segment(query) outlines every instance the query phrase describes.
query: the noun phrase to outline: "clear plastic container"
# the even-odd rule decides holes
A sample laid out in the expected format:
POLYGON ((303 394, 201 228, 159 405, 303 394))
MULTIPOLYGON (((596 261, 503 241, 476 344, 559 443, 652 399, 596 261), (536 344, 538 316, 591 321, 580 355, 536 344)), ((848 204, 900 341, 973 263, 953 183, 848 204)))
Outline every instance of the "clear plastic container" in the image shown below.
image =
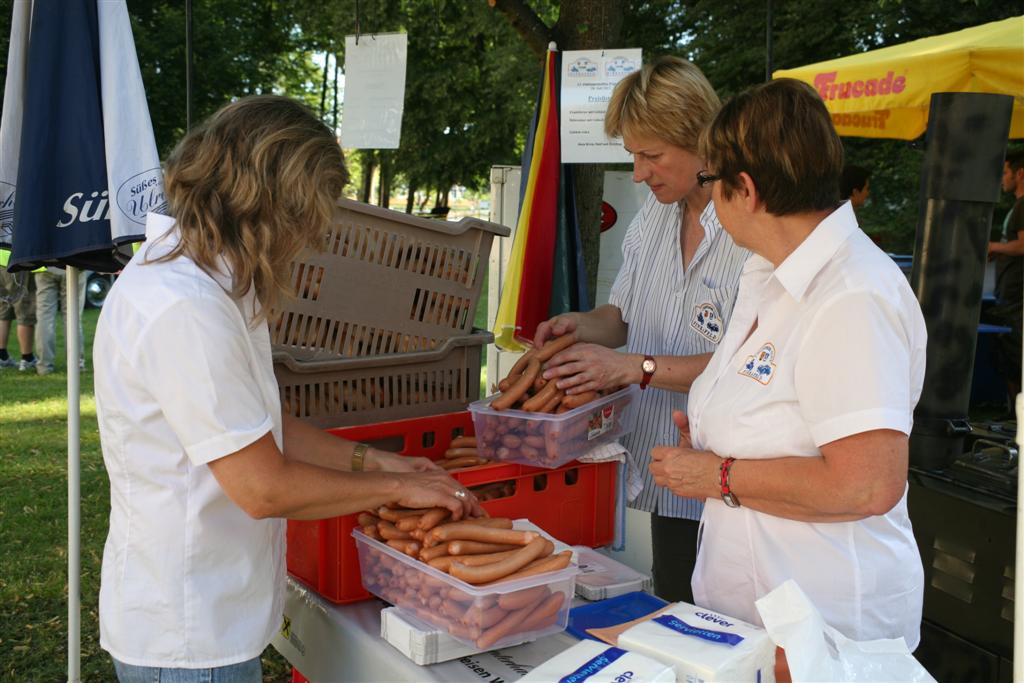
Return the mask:
POLYGON ((637 385, 631 386, 562 414, 535 413, 511 409, 496 411, 489 406, 495 395, 470 404, 480 456, 495 460, 547 468, 557 468, 583 455, 593 448, 610 442, 634 430, 636 421, 637 385))
POLYGON ((577 568, 574 564, 562 570, 486 586, 473 586, 431 567, 363 534, 359 528, 351 532, 357 546, 363 586, 371 593, 447 633, 464 644, 483 650, 512 646, 564 630, 568 622, 568 614, 574 592, 577 568), (500 605, 511 597, 513 601, 522 598, 523 607, 505 609, 500 605), (544 618, 545 607, 558 603, 557 611, 544 618))

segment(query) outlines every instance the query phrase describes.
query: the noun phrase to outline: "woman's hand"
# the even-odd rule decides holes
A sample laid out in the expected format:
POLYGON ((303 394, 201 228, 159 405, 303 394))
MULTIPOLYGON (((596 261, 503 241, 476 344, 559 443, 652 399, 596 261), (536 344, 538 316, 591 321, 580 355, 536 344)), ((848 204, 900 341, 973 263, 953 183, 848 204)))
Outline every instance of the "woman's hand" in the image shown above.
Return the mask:
POLYGON ((684 411, 675 410, 672 415, 673 421, 676 425, 679 431, 680 435, 679 447, 688 449, 692 448, 692 440, 688 418, 684 411))
POLYGON ((412 472, 443 471, 428 458, 420 457, 403 456, 393 453, 372 448, 367 451, 365 462, 365 470, 370 471, 399 472, 412 472))
POLYGON ((656 484, 667 488, 677 495, 701 500, 718 495, 720 488, 720 470, 722 459, 711 451, 701 451, 682 445, 677 447, 667 446, 655 447, 652 451, 652 460, 649 467, 656 484))
POLYGON ((475 496, 459 483, 442 470, 437 471, 400 473, 395 475, 398 488, 397 496, 393 502, 403 507, 416 509, 436 507, 443 507, 451 510, 453 519, 457 520, 467 516, 485 516, 484 512, 475 496))
POLYGON ((639 382, 642 377, 642 371, 635 355, 621 353, 597 344, 585 343, 577 343, 552 357, 546 364, 543 377, 548 380, 557 380, 557 386, 569 395, 607 389, 614 389, 625 385, 639 382))
POLYGON ((534 335, 533 342, 534 348, 540 348, 547 341, 551 338, 559 337, 565 334, 578 331, 578 321, 575 313, 568 313, 553 317, 539 324, 534 335))

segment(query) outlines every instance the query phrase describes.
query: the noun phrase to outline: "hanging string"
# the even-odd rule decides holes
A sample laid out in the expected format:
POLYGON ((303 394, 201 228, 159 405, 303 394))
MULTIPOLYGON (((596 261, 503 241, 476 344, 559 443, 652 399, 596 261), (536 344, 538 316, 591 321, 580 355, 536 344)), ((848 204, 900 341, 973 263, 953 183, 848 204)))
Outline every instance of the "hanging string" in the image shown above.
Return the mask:
POLYGON ((356 0, 355 3, 355 46, 356 44, 358 47, 361 30, 360 32, 360 5, 359 0, 356 0))

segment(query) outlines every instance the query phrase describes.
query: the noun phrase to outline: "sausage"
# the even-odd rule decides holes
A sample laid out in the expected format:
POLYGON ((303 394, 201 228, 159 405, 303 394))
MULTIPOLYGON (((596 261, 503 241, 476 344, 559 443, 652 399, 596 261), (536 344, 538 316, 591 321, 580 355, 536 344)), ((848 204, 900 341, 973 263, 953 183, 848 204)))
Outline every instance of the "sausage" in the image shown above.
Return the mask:
POLYGON ((520 625, 520 630, 523 632, 537 630, 548 625, 547 621, 553 622, 555 617, 565 600, 565 595, 559 591, 547 597, 520 625))
POLYGON ((420 544, 413 540, 389 539, 386 542, 389 546, 394 548, 407 555, 415 557, 420 548, 420 544))
POLYGON ((480 454, 474 440, 474 447, 451 447, 445 451, 444 458, 455 458, 471 456, 476 457, 480 454))
POLYGON ((547 413, 551 413, 564 401, 565 393, 560 388, 553 397, 545 404, 540 408, 538 412, 547 413))
POLYGON ((434 541, 470 540, 500 544, 527 545, 539 536, 536 532, 494 528, 472 523, 466 524, 459 522, 436 527, 431 533, 434 541))
POLYGON ((544 406, 555 396, 558 391, 557 382, 549 382, 547 385, 531 398, 524 402, 522 409, 531 412, 535 412, 544 406))
POLYGON ((489 463, 489 461, 483 458, 472 456, 467 457, 447 458, 438 463, 440 467, 446 470, 453 470, 477 466, 489 463))
POLYGON ((492 401, 490 407, 495 410, 503 410, 511 407, 520 399, 524 396, 536 378, 540 371, 540 362, 534 359, 530 361, 525 372, 510 388, 492 401))
POLYGON ((502 581, 525 578, 526 577, 548 572, 560 570, 568 566, 571 560, 572 554, 572 550, 565 550, 560 553, 539 559, 532 562, 529 565, 500 580, 502 581))
POLYGON ((556 354, 572 345, 576 341, 576 337, 575 333, 570 333, 547 341, 537 352, 535 358, 542 363, 548 361, 556 354))
POLYGON ((598 398, 597 392, 593 391, 589 391, 578 394, 566 395, 560 404, 570 409, 574 409, 592 401, 598 398))
POLYGON ((371 513, 367 512, 360 512, 357 518, 357 522, 359 526, 376 525, 379 520, 377 516, 371 513))
POLYGON ((426 564, 442 572, 448 572, 455 557, 448 555, 442 555, 429 560, 426 564))
POLYGON ((418 525, 420 529, 425 531, 432 529, 440 523, 447 519, 451 514, 450 510, 443 508, 434 508, 423 515, 419 520, 418 525))
POLYGON ((511 556, 521 548, 517 545, 513 550, 491 553, 472 555, 466 555, 452 556, 453 561, 457 560, 467 566, 480 566, 499 561, 511 556))
POLYGON ((401 509, 396 509, 385 506, 381 506, 378 510, 378 516, 382 519, 391 522, 396 522, 405 517, 419 515, 423 514, 423 510, 401 509))
POLYGON ((512 610, 519 609, 525 606, 533 604, 546 597, 550 592, 547 586, 542 585, 501 595, 498 598, 498 605, 505 610, 512 610))
POLYGON ((448 543, 448 550, 450 555, 474 555, 499 552, 518 549, 519 545, 503 544, 498 544, 468 540, 456 540, 448 543))
POLYGON ((392 522, 383 519, 378 525, 378 531, 383 539, 388 540, 401 540, 412 539, 411 535, 407 532, 399 530, 392 522))
POLYGON ((376 524, 372 524, 370 525, 366 525, 362 527, 362 530, 365 535, 376 540, 382 540, 380 535, 376 524))
POLYGON ((523 373, 536 352, 534 349, 530 349, 521 356, 511 368, 506 376, 507 377, 517 376, 523 373))
POLYGON ((447 544, 440 544, 428 548, 424 548, 420 550, 419 556, 422 561, 429 563, 430 560, 449 554, 447 544))
POLYGON ((477 440, 475 436, 468 435, 464 435, 453 438, 448 448, 473 448, 477 447, 477 440))
POLYGON ((483 610, 478 606, 473 606, 468 609, 463 616, 462 621, 469 625, 474 625, 484 629, 490 628, 499 622, 508 614, 508 610, 502 608, 498 606, 492 606, 483 610))
POLYGON ((539 557, 545 546, 545 539, 537 537, 511 556, 500 561, 477 567, 471 567, 457 561, 452 561, 449 572, 453 576, 471 584, 480 584, 495 581, 505 577, 521 569, 539 557))
POLYGON ((509 613, 504 619, 494 626, 484 632, 476 641, 477 647, 482 650, 488 650, 497 642, 511 633, 525 620, 529 613, 534 607, 531 605, 509 613))
POLYGON ((395 526, 399 531, 410 532, 417 528, 422 516, 409 516, 401 519, 394 523, 395 526))

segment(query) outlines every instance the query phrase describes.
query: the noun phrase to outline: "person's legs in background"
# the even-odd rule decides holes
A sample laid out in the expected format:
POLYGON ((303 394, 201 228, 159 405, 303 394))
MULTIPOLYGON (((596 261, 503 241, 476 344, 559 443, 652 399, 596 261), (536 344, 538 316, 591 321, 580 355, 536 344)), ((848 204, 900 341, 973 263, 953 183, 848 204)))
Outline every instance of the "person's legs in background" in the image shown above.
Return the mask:
POLYGON ((64 272, 57 269, 49 268, 47 270, 34 273, 36 288, 36 315, 37 319, 36 334, 36 347, 38 351, 37 374, 44 375, 53 372, 56 352, 56 320, 64 287, 64 272))
POLYGON ((35 366, 36 359, 33 353, 33 337, 36 320, 34 279, 31 273, 18 278, 0 267, 0 368, 18 366, 21 371, 28 370, 35 366), (20 362, 11 357, 7 349, 11 323, 17 319, 17 335, 21 356, 20 362))
POLYGON ((652 547, 653 557, 652 577, 654 582, 654 592, 660 598, 673 602, 681 601, 693 604, 691 580, 696 561, 699 521, 682 518, 674 518, 660 515, 655 512, 651 514, 652 547))
MULTIPOLYGON (((54 371, 56 358, 56 328, 58 311, 63 315, 62 319, 66 324, 66 274, 64 270, 49 268, 36 274, 36 308, 38 321, 36 332, 36 346, 39 351, 37 374, 44 375, 54 371)), ((84 367, 84 338, 81 322, 81 314, 84 308, 85 298, 85 285, 89 271, 80 270, 78 274, 79 336, 79 368, 84 367)))

